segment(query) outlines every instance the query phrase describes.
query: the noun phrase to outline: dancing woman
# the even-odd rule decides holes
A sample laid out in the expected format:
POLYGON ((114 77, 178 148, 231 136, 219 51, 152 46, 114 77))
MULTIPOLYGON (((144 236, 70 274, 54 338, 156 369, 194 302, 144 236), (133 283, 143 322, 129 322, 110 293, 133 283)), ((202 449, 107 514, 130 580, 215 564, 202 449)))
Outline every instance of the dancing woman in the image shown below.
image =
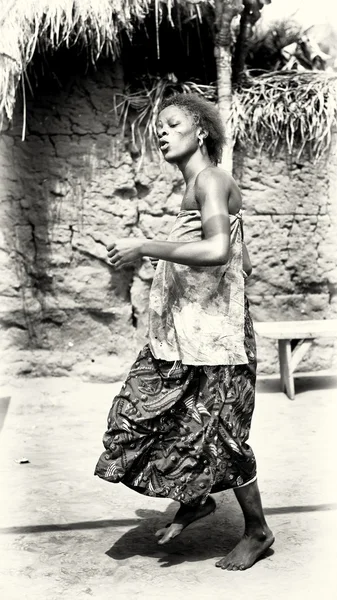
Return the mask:
POLYGON ((149 340, 139 354, 109 412, 108 427, 103 439, 105 450, 98 461, 95 474, 110 482, 119 482, 144 495, 174 499, 181 504, 172 523, 157 532, 159 544, 164 544, 179 535, 186 526, 214 511, 216 506, 211 493, 233 489, 243 512, 245 523, 244 535, 235 548, 216 564, 223 569, 243 570, 252 566, 273 543, 274 537, 265 520, 257 482, 255 456, 247 442, 254 408, 256 373, 256 351, 253 327, 244 286, 251 269, 248 253, 243 241, 242 202, 240 191, 232 176, 218 166, 224 141, 224 135, 219 114, 213 104, 193 94, 178 94, 163 101, 157 124, 158 141, 165 160, 179 168, 185 181, 185 191, 180 210, 167 241, 132 238, 114 239, 108 247, 110 263, 118 269, 145 256, 158 261, 150 294, 149 311, 149 340))

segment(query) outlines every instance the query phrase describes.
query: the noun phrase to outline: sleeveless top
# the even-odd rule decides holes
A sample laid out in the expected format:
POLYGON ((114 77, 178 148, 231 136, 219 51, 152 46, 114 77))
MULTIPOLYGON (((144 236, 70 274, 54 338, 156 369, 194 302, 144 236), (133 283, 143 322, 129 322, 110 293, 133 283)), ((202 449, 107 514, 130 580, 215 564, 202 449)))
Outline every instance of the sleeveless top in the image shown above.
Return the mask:
MULTIPOLYGON (((159 260, 156 269, 150 293, 149 306, 149 344, 154 357, 170 361, 179 361, 188 365, 231 365, 246 364, 248 361, 244 346, 244 276, 242 264, 242 243, 243 239, 242 216, 241 211, 235 215, 230 215, 231 230, 230 255, 228 262, 222 266, 195 267, 159 260)), ((200 209, 193 210, 181 210, 178 214, 170 234, 167 240, 185 242, 200 241, 203 237, 200 209)))

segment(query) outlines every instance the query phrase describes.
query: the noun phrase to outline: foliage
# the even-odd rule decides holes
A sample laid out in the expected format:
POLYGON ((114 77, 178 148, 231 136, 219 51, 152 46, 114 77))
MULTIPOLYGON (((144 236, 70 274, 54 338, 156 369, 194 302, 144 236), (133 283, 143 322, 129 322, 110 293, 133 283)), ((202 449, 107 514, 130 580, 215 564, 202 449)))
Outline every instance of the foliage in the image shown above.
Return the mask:
POLYGON ((308 150, 314 160, 318 160, 330 144, 332 128, 337 124, 336 74, 330 75, 320 72, 292 72, 288 73, 283 71, 266 74, 254 79, 253 84, 242 89, 240 93, 234 95, 233 102, 233 117, 236 139, 244 145, 248 142, 274 151, 281 145, 285 145, 289 154, 297 153, 298 159, 304 150, 308 150))
POLYGON ((247 64, 248 68, 257 72, 273 71, 278 70, 283 63, 281 52, 282 48, 299 41, 304 33, 303 27, 297 22, 290 19, 281 19, 283 20, 274 21, 268 24, 268 27, 263 27, 258 23, 249 42, 249 48, 247 58, 247 64))
MULTIPOLYGON (((27 68, 37 47, 40 51, 57 50, 61 45, 85 47, 94 63, 102 53, 115 57, 120 51, 121 32, 131 36, 133 29, 143 23, 147 15, 152 11, 154 15, 158 42, 158 30, 160 21, 164 19, 182 29, 186 20, 194 19, 199 20, 214 8, 214 0, 201 0, 196 3, 185 0, 48 0, 0 0, 0 125, 4 115, 11 119, 18 85, 21 78, 23 94, 28 81, 27 68)), ((336 122, 336 80, 334 76, 321 72, 279 72, 275 71, 256 77, 248 77, 245 84, 233 93, 232 118, 235 141, 246 145, 249 141, 256 146, 265 147, 273 151, 280 145, 284 144, 290 153, 296 152, 299 156, 306 147, 316 160, 329 145, 332 127, 336 122)), ((173 74, 163 77, 149 77, 133 84, 124 95, 116 97, 116 109, 122 123, 124 132, 130 117, 133 142, 142 154, 149 148, 155 148, 155 125, 159 104, 164 97, 173 92, 196 92, 211 100, 216 100, 216 85, 206 85, 197 81, 179 82, 173 74)), ((274 29, 260 38, 260 45, 256 46, 255 58, 265 52, 272 54, 298 36, 299 32, 292 29, 285 23, 277 28, 277 37, 274 29)), ((252 68, 258 65, 249 54, 252 68)))
POLYGON ((127 126, 131 121, 131 133, 133 146, 138 148, 138 152, 142 155, 148 150, 156 150, 156 123, 158 115, 158 109, 164 98, 174 93, 197 93, 209 100, 214 100, 216 92, 215 85, 203 85, 192 81, 182 82, 178 82, 174 74, 170 74, 166 77, 156 77, 139 80, 140 88, 134 91, 130 88, 123 94, 116 94, 115 99, 115 109, 122 127, 121 131, 123 136, 125 135, 127 126))
MULTIPOLYGON (((332 128, 337 125, 336 75, 329 75, 323 72, 283 72, 270 73, 250 79, 248 84, 233 93, 232 118, 234 141, 246 147, 250 144, 274 152, 281 146, 285 146, 289 154, 296 154, 298 159, 306 149, 316 162, 329 147, 332 128)), ((165 78, 153 78, 143 82, 138 90, 130 90, 116 98, 116 108, 124 134, 128 123, 131 122, 132 141, 142 155, 149 149, 156 150, 155 133, 155 125, 158 115, 158 108, 163 98, 175 92, 196 92, 211 100, 216 101, 216 86, 187 81, 181 84, 172 74, 165 78)))

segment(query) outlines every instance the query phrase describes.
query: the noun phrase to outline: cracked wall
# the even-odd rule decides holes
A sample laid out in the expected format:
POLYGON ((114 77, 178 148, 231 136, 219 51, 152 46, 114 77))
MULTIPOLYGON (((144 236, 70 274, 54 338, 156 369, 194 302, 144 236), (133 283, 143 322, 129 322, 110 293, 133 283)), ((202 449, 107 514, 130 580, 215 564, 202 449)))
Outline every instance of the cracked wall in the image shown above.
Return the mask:
MULTIPOLYGON (((148 295, 153 274, 152 266, 146 260, 132 268, 116 273, 107 262, 105 246, 114 236, 143 235, 165 239, 181 202, 182 182, 178 173, 171 167, 148 160, 140 167, 127 142, 122 144, 118 140, 112 100, 113 92, 123 84, 118 70, 101 69, 93 76, 73 79, 70 86, 56 95, 41 94, 28 108, 28 130, 26 140, 22 143, 19 113, 16 118, 17 126, 0 138, 1 201, 0 286, 1 348, 4 358, 3 371, 14 374, 58 375, 71 373, 108 380, 118 379, 124 375, 146 336, 148 295)), ((316 167, 306 161, 289 169, 284 159, 236 155, 235 173, 243 193, 247 241, 255 269, 247 287, 253 315, 258 320, 277 320, 326 318, 336 313, 336 272, 334 263, 336 230, 336 152, 316 167)), ((331 340, 317 340, 313 349, 303 361, 301 369, 327 368, 331 363, 333 352, 331 340)), ((277 372, 276 343, 261 338, 259 342, 260 372, 277 372)))
MULTIPOLYGON (((266 156, 236 156, 236 175, 242 191, 245 210, 246 238, 253 265, 253 272, 247 287, 252 313, 256 320, 291 320, 336 318, 337 304, 336 289, 337 281, 336 256, 337 214, 337 153, 336 134, 334 134, 330 154, 317 165, 303 159, 290 165, 280 155, 271 160, 266 156)), ((337 360, 333 339, 316 339, 311 350, 299 366, 300 370, 313 370, 329 368, 337 360)), ((273 340, 261 339, 258 346, 260 370, 269 373, 277 370, 277 345, 273 340)))

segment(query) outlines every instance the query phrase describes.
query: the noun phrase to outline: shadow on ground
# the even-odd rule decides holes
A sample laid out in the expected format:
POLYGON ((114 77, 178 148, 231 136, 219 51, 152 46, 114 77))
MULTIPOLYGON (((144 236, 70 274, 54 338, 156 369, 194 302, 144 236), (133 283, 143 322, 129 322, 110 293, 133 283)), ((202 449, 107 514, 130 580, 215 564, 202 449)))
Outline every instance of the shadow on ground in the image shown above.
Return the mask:
POLYGON ((177 538, 165 546, 158 545, 155 535, 156 531, 171 522, 177 509, 177 503, 171 503, 164 513, 159 511, 142 509, 136 510, 136 515, 142 519, 138 526, 128 531, 118 539, 106 553, 111 558, 115 560, 123 560, 137 555, 156 558, 162 567, 170 567, 187 561, 191 562, 204 560, 225 555, 234 547, 241 537, 243 525, 241 514, 237 508, 228 503, 225 512, 221 510, 191 525, 177 538), (223 532, 219 537, 219 531, 223 532))
MULTIPOLYGON (((171 521, 178 505, 174 504, 173 508, 164 513, 157 511, 144 510, 140 509, 135 512, 139 517, 132 519, 105 519, 93 521, 84 521, 65 523, 60 524, 56 523, 50 524, 7 527, 0 528, 0 534, 13 534, 17 535, 26 534, 34 534, 50 532, 75 531, 128 527, 147 524, 146 526, 151 528, 154 526, 151 520, 155 519, 156 523, 156 528, 158 529, 171 521), (166 514, 166 522, 164 520, 166 514), (146 521, 141 520, 146 518, 146 521)), ((328 503, 330 504, 306 505, 285 506, 269 508, 264 508, 265 515, 270 515, 328 511, 337 510, 337 504, 328 503)), ((193 526, 191 524, 189 531, 193 526)))
MULTIPOLYGON (((142 521, 138 525, 121 536, 106 553, 111 558, 115 560, 123 560, 137 555, 151 557, 157 557, 162 567, 170 567, 187 561, 191 562, 215 558, 228 554, 240 539, 243 532, 243 519, 235 500, 226 502, 226 510, 219 510, 215 513, 196 523, 191 525, 175 540, 164 546, 159 546, 155 537, 155 531, 171 522, 177 507, 176 503, 171 504, 164 513, 158 511, 141 509, 136 511, 137 516, 141 517, 142 521)), ((263 511, 268 515, 333 510, 337 510, 337 504, 324 504, 320 505, 294 506, 267 508, 263 511)), ((263 558, 267 558, 274 553, 274 549, 269 549, 263 558)))
POLYGON ((5 397, 1 397, 0 400, 0 433, 2 429, 5 421, 5 420, 8 410, 11 398, 9 396, 5 397))
MULTIPOLYGON (((65 532, 91 531, 101 529, 105 529, 104 539, 115 539, 114 544, 104 553, 110 558, 116 561, 122 561, 137 556, 157 559, 158 564, 163 568, 171 567, 186 562, 192 562, 219 558, 227 555, 239 541, 243 532, 243 520, 241 512, 234 498, 225 496, 218 499, 218 509, 215 513, 191 525, 176 539, 164 546, 159 546, 154 532, 171 522, 177 508, 177 503, 173 502, 162 512, 157 510, 141 509, 136 510, 134 518, 109 519, 93 521, 83 521, 58 524, 31 525, 16 527, 1 528, 0 533, 4 534, 38 536, 40 534, 56 532, 59 536, 46 538, 51 549, 51 556, 54 556, 54 549, 55 543, 62 546, 70 539, 65 532), (131 528, 121 535, 118 529, 122 527, 131 528)), ((271 515, 326 511, 337 510, 337 504, 318 504, 316 505, 303 505, 266 507, 264 512, 267 516, 271 515)), ((30 537, 28 543, 29 548, 35 547, 39 549, 39 541, 30 537)), ((268 558, 275 552, 270 548, 261 559, 268 558)), ((81 544, 87 539, 88 533, 82 533, 79 538, 81 544)))
MULTIPOLYGON (((332 389, 335 389, 337 385, 337 376, 333 375, 312 375, 314 376, 299 375, 295 374, 294 378, 295 384, 295 397, 306 392, 311 391, 320 391, 332 389)), ((263 394, 280 393, 281 389, 280 378, 277 376, 268 376, 266 377, 260 376, 257 381, 257 393, 263 394)), ((287 399, 286 394, 285 397, 287 399)))

